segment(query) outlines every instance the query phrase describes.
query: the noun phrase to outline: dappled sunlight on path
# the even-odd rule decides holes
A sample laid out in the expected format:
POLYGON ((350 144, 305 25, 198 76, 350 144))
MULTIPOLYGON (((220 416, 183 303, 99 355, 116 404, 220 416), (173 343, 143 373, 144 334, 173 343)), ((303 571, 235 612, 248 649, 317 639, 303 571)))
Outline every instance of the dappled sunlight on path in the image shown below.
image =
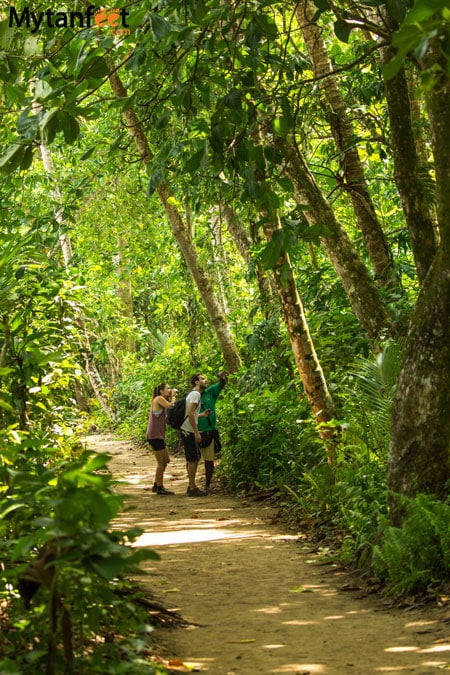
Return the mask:
POLYGON ((151 548, 159 554, 161 560, 144 563, 144 583, 169 607, 180 612, 191 624, 188 628, 156 631, 157 645, 172 672, 202 671, 212 675, 252 675, 275 673, 334 675, 400 674, 431 675, 447 668, 450 661, 449 625, 438 612, 387 610, 376 597, 367 597, 354 579, 313 552, 301 532, 290 532, 276 522, 274 510, 265 504, 235 499, 219 494, 193 499, 185 497, 186 481, 183 457, 172 459, 165 483, 177 494, 161 497, 150 492, 154 469, 153 458, 143 449, 132 448, 130 444, 117 442, 104 449, 115 454, 112 466, 121 492, 129 497, 128 506, 115 523, 120 529, 138 526, 144 531, 133 546, 151 548))

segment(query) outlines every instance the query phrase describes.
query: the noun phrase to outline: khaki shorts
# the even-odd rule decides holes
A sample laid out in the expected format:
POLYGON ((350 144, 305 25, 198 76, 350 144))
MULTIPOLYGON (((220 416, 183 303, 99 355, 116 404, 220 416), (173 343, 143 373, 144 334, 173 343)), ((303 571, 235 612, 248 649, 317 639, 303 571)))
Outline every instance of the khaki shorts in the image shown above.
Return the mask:
POLYGON ((200 448, 201 453, 203 460, 208 461, 213 461, 215 457, 214 442, 214 438, 209 445, 205 447, 200 448))

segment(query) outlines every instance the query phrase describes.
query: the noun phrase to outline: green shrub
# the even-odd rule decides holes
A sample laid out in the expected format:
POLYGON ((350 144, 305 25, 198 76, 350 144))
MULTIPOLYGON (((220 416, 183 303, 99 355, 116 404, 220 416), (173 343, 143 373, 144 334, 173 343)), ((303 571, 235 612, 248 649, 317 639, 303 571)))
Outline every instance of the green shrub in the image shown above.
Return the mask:
POLYGON ((428 495, 421 494, 412 499, 404 499, 404 506, 406 515, 401 528, 390 526, 385 516, 381 521, 381 542, 372 547, 372 564, 374 573, 381 579, 388 582, 389 592, 394 593, 407 594, 421 592, 445 579, 450 579, 450 504, 435 499, 428 495))
POLYGON ((304 402, 298 403, 294 394, 281 389, 275 390, 264 389, 246 393, 227 388, 218 404, 219 425, 224 448, 221 471, 226 477, 229 487, 234 490, 246 489, 254 485, 264 488, 275 486, 281 487, 284 483, 295 484, 302 472, 304 466, 317 461, 317 446, 309 419, 308 409, 304 402))

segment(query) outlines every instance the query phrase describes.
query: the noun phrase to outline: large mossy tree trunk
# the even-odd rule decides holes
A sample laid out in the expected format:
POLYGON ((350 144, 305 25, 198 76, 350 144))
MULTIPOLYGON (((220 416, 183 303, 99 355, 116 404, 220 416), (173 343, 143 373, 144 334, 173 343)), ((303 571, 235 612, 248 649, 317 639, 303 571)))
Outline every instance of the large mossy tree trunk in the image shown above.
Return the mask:
MULTIPOLYGON (((423 283, 436 252, 436 246, 431 208, 424 188, 413 126, 409 90, 405 71, 402 67, 394 78, 386 81, 385 85, 391 135, 391 145, 394 162, 394 177, 401 200, 410 239, 419 282, 423 283)), ((394 55, 393 47, 383 49, 383 61, 388 62, 394 55)))
MULTIPOLYGON (((450 478, 449 446, 450 442, 450 278, 449 257, 440 252, 435 259, 423 285, 410 326, 404 350, 404 357, 394 399, 389 466, 389 488, 393 496, 392 504, 396 505, 397 495, 413 496, 419 493, 430 493, 444 499, 447 493, 446 483, 450 478)), ((396 508, 393 508, 393 521, 397 523, 396 508)))
POLYGON ((446 74, 445 63, 441 63, 438 44, 430 48, 423 66, 428 69, 432 68, 441 74, 429 95, 428 107, 436 174, 437 225, 439 236, 438 251, 425 278, 411 321, 394 402, 389 467, 389 486, 392 497, 392 519, 395 525, 400 523, 402 511, 398 507, 397 495, 413 496, 419 493, 429 493, 441 498, 446 498, 450 476, 450 231, 450 80, 446 74))

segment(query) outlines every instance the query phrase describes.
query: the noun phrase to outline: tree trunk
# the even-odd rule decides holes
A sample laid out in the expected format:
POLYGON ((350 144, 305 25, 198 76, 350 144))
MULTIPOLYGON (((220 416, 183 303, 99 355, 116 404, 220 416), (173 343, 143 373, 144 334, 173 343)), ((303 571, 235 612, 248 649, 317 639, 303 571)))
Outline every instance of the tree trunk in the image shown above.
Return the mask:
MULTIPOLYGON (((164 181, 157 187, 157 193, 167 215, 173 233, 177 241, 192 276, 202 297, 224 357, 228 372, 235 372, 241 365, 239 354, 228 325, 205 270, 201 266, 189 231, 179 211, 173 203, 168 185, 164 181)), ((139 119, 132 108, 123 109, 123 115, 127 124, 128 130, 135 143, 142 162, 146 165, 152 160, 153 155, 139 119)), ((127 93, 116 71, 111 71, 109 79, 112 90, 117 99, 127 98, 127 93)))
POLYGON ((339 224, 330 205, 321 192, 314 178, 300 153, 286 141, 281 141, 281 148, 285 158, 288 162, 287 171, 294 185, 296 198, 299 203, 307 205, 308 209, 304 214, 310 225, 324 226, 330 233, 320 237, 321 243, 329 257, 341 281, 351 305, 360 324, 367 334, 375 349, 389 327, 390 322, 385 311, 376 287, 347 234, 339 224))
POLYGON ((450 319, 450 133, 450 80, 446 74, 445 63, 440 62, 439 45, 433 44, 430 48, 424 67, 432 69, 435 65, 440 76, 429 95, 428 106, 436 174, 437 220, 439 234, 439 248, 423 284, 411 322, 394 402, 389 469, 389 486, 392 493, 392 518, 395 525, 401 520, 401 511, 397 510, 396 494, 412 496, 420 492, 431 493, 443 499, 447 496, 450 477, 450 319))
MULTIPOLYGON (((333 464, 335 458, 334 454, 333 431, 325 425, 334 418, 334 405, 318 358, 310 334, 303 306, 297 288, 288 253, 282 253, 274 268, 274 275, 281 306, 295 361, 309 405, 313 413, 316 424, 321 425, 318 432, 325 443, 329 463, 333 464)), ((268 213, 263 213, 265 234, 268 241, 272 238, 274 231, 281 228, 280 223, 271 218, 268 213)))
MULTIPOLYGON (((116 292, 122 303, 123 315, 127 320, 127 329, 133 325, 134 321, 134 313, 132 287, 130 274, 124 270, 123 264, 124 252, 127 248, 127 244, 122 235, 117 236, 117 256, 114 260, 115 266, 115 270, 117 281, 116 292)), ((136 353, 136 344, 131 330, 129 330, 120 341, 119 348, 124 350, 128 353, 136 353)))
MULTIPOLYGON (((225 291, 224 275, 226 274, 228 267, 225 251, 223 246, 220 216, 218 212, 212 212, 209 219, 212 238, 212 253, 214 264, 214 270, 218 291, 218 295, 223 313, 226 317, 230 312, 225 291)), ((228 287, 229 285, 229 279, 225 277, 228 287)))
MULTIPOLYGON (((386 98, 390 122, 391 138, 391 145, 394 162, 394 177, 400 196, 411 243, 412 250, 416 266, 419 283, 423 283, 434 257, 436 253, 436 245, 431 211, 424 192, 416 146, 416 141, 412 124, 409 91, 404 69, 402 68, 395 77, 385 82, 386 98)), ((388 47, 383 50, 383 61, 388 62, 395 54, 394 48, 388 47)))
POLYGON ((376 215, 355 141, 355 136, 350 119, 335 76, 331 75, 332 65, 322 35, 322 31, 312 19, 318 8, 309 0, 302 0, 296 7, 296 14, 312 63, 315 77, 319 78, 319 84, 325 96, 325 111, 341 161, 341 166, 345 180, 343 187, 350 195, 359 228, 363 236, 377 281, 382 285, 399 286, 394 272, 392 257, 384 233, 376 215))
MULTIPOLYGON (((77 317, 80 330, 80 348, 84 359, 86 375, 94 393, 101 407, 110 421, 114 423, 116 419, 115 413, 109 404, 103 392, 103 388, 100 375, 97 369, 85 328, 84 318, 79 311, 77 317)), ((65 269, 69 269, 73 253, 70 238, 67 232, 59 235, 59 242, 63 255, 65 269)), ((40 150, 45 170, 54 177, 55 171, 51 153, 45 145, 40 144, 40 150)), ((62 196, 57 183, 55 183, 54 192, 55 199, 59 205, 62 204, 62 196)), ((59 206, 55 218, 60 225, 63 225, 62 207, 59 206)), ((40 105, 36 104, 35 109, 36 113, 40 109, 40 105)))
MULTIPOLYGON (((232 237, 236 248, 249 268, 252 264, 251 247, 257 243, 251 233, 248 233, 237 214, 227 204, 222 204, 220 208, 229 231, 232 237)), ((255 270, 258 287, 261 306, 267 317, 269 307, 276 301, 277 292, 271 275, 266 274, 260 263, 257 259, 255 265, 255 270)))
MULTIPOLYGON (((430 493, 444 499, 447 494, 446 484, 450 477, 449 443, 450 443, 450 275, 449 260, 440 252, 436 257, 423 285, 410 327, 404 350, 404 357, 394 400, 389 463, 389 488, 393 495, 393 506, 396 502, 396 494, 413 496, 419 493, 430 493)), ((394 507, 393 512, 393 522, 398 525, 398 516, 394 507)))

